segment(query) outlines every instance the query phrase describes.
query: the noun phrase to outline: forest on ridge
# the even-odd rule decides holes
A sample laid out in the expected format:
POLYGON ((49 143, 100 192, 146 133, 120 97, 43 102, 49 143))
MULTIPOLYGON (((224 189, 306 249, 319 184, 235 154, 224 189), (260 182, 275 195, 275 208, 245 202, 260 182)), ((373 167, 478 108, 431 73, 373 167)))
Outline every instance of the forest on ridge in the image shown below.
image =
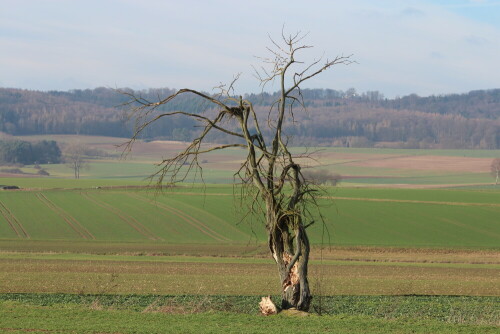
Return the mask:
MULTIPOLYGON (((287 125, 287 133, 296 146, 380 147, 403 148, 500 149, 500 89, 472 91, 468 93, 421 97, 414 94, 387 100, 379 91, 358 93, 352 88, 345 91, 326 89, 304 89, 301 94, 307 111, 295 107, 294 122, 287 125)), ((44 92, 0 87, 0 132, 10 135, 62 134, 97 135, 119 137, 131 137, 134 125, 127 121, 126 108, 120 107, 129 98, 113 89, 100 87, 95 89, 44 92)), ((195 121, 180 117, 170 117, 153 124, 144 134, 144 139, 191 140, 199 130, 195 121)), ((170 103, 168 111, 181 110, 189 112, 210 114, 213 110, 197 97, 185 95, 170 103)), ((260 117, 266 118, 270 106, 276 99, 276 92, 244 95, 255 105, 260 117)), ((138 91, 127 89, 122 90, 154 101, 174 93, 174 89, 163 88, 138 91)), ((221 133, 212 135, 208 140, 223 143, 228 139, 221 133)))

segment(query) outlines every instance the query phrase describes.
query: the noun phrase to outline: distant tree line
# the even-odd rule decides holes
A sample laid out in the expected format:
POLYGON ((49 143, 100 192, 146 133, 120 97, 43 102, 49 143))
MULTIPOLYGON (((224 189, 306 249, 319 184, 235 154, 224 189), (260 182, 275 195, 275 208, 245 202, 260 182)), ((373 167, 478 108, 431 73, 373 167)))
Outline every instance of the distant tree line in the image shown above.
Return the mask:
POLYGON ((61 150, 55 141, 49 141, 45 140, 34 143, 26 142, 28 141, 12 140, 0 140, 0 164, 20 164, 24 165, 33 164, 38 164, 57 163, 61 162, 61 150))
MULTIPOLYGON (((287 124, 287 132, 293 134, 294 145, 344 146, 351 147, 452 148, 467 148, 500 149, 500 89, 474 91, 464 94, 454 94, 438 96, 420 97, 414 94, 389 100, 377 91, 358 93, 353 87, 345 91, 328 89, 304 89, 301 96, 307 109, 307 113, 297 113, 296 123, 287 124)), ((101 135, 119 137, 131 137, 133 126, 126 116, 125 109, 118 107, 127 101, 127 97, 112 89, 101 88, 63 92, 55 91, 45 92, 0 88, 0 131, 14 135, 61 134, 101 135)), ((167 119, 161 119, 150 126, 143 134, 143 139, 159 139, 192 140, 199 131, 197 122, 189 118, 174 117, 167 119)), ((165 107, 159 108, 157 112, 180 110, 196 113, 213 113, 212 107, 196 96, 187 94, 165 107)), ((262 118, 266 118, 271 103, 276 100, 276 93, 250 94, 244 97, 253 103, 262 118)), ((151 101, 173 94, 174 89, 163 88, 139 91, 123 90, 151 101)), ((228 138, 222 133, 213 133, 209 139, 215 142, 225 142, 228 138)))

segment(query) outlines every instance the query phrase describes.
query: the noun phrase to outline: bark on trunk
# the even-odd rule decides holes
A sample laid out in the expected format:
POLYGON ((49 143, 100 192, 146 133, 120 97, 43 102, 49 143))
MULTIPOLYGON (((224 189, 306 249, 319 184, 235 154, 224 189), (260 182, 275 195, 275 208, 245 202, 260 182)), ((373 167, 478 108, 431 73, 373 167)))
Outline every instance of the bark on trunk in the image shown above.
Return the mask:
MULTIPOLYGON (((271 222, 268 221, 269 237, 269 246, 272 255, 277 264, 281 283, 282 295, 281 309, 295 308, 302 311, 308 311, 312 298, 307 277, 308 271, 308 263, 310 247, 308 238, 305 229, 302 224, 295 222, 295 226, 291 226, 290 218, 282 215, 278 215, 279 218, 271 222)), ((273 219, 274 217, 267 218, 273 219)))

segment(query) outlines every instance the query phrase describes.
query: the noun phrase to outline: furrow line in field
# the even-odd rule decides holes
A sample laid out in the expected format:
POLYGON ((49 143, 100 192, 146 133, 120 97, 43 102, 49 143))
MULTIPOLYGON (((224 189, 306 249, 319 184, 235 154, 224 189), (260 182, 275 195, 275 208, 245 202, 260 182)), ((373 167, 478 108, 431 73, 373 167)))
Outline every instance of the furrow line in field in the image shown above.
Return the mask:
POLYGON ((165 240, 162 238, 157 236, 150 231, 141 223, 131 216, 124 213, 120 210, 107 203, 99 201, 92 197, 87 193, 81 193, 83 197, 92 202, 98 206, 114 214, 119 217, 122 221, 126 223, 139 233, 151 240, 165 240))
POLYGON ((35 194, 38 199, 50 209, 58 215, 78 234, 84 239, 95 239, 95 237, 83 226, 73 217, 66 212, 61 208, 56 205, 51 201, 42 193, 35 194))
POLYGON ((150 200, 134 194, 126 194, 133 198, 141 200, 147 202, 156 206, 177 216, 187 223, 194 227, 201 232, 215 240, 223 242, 226 241, 231 241, 228 239, 216 232, 211 229, 193 217, 186 214, 179 210, 173 208, 167 205, 150 200))
POLYGON ((165 204, 156 202, 142 197, 135 194, 126 194, 129 196, 152 204, 177 216, 183 220, 197 229, 204 234, 218 241, 224 242, 227 241, 232 241, 225 237, 204 224, 200 221, 193 217, 179 210, 165 204))
POLYGON ((43 194, 39 194, 42 196, 62 215, 68 219, 70 221, 82 231, 87 237, 87 238, 94 239, 95 241, 95 236, 87 229, 76 219, 68 213, 54 203, 50 200, 43 194))
POLYGON ((429 201, 419 200, 407 200, 389 199, 367 198, 342 197, 333 196, 318 196, 319 198, 328 199, 347 200, 358 201, 381 202, 409 203, 420 204, 435 204, 439 205, 460 206, 471 206, 492 207, 500 207, 500 204, 490 203, 478 203, 456 202, 429 201))
POLYGON ((477 227, 474 225, 468 225, 452 219, 440 218, 440 222, 441 221, 448 224, 459 227, 459 228, 468 229, 481 234, 491 236, 500 240, 500 236, 499 234, 492 231, 490 231, 477 227))
POLYGON ((11 220, 11 219, 6 210, 8 209, 2 204, 4 203, 0 202, 0 213, 5 219, 9 225, 19 238, 21 238, 22 237, 20 233, 15 226, 15 225, 11 220))
POLYGON ((2 212, 2 214, 14 230, 19 237, 29 239, 30 237, 28 233, 21 222, 14 215, 1 201, 0 203, 0 209, 2 212), (22 232, 18 232, 16 228, 13 227, 17 225, 17 226, 21 231, 22 232))

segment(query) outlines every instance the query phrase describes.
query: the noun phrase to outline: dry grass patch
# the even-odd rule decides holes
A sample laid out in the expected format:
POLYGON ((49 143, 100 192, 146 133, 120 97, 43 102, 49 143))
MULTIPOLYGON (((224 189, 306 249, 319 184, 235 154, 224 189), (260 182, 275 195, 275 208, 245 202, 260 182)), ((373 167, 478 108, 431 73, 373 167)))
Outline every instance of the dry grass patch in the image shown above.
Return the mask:
POLYGON ((500 250, 482 250, 460 249, 439 249, 417 248, 393 248, 371 247, 313 247, 311 254, 312 260, 334 260, 349 261, 382 262, 417 263, 427 263, 488 264, 500 264, 500 250))
MULTIPOLYGON (((118 294, 223 295, 277 295, 280 287, 272 260, 256 262, 248 261, 241 263, 237 259, 225 258, 212 259, 208 263, 204 257, 195 262, 192 257, 190 262, 168 262, 168 258, 162 258, 157 261, 123 261, 99 260, 99 256, 95 256, 95 260, 68 260, 0 259, 0 293, 27 292, 92 294, 107 291, 118 294)), ((498 266, 492 265, 378 262, 356 261, 332 261, 323 264, 313 261, 310 268, 311 283, 316 294, 333 295, 443 295, 500 296, 500 278, 498 266)))

